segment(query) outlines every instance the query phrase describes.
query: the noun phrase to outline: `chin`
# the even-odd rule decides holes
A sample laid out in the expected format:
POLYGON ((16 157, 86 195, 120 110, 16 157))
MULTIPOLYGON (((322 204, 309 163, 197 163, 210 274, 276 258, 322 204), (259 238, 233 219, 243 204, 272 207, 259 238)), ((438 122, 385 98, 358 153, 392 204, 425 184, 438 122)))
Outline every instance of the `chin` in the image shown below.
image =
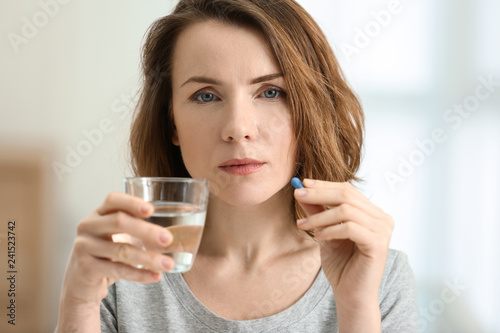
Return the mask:
POLYGON ((234 206, 247 207, 259 205, 268 202, 272 198, 278 194, 279 194, 282 189, 278 185, 275 189, 271 188, 265 189, 254 186, 247 186, 237 185, 233 187, 228 187, 224 189, 220 189, 215 188, 213 192, 211 189, 211 195, 224 202, 227 204, 234 206))

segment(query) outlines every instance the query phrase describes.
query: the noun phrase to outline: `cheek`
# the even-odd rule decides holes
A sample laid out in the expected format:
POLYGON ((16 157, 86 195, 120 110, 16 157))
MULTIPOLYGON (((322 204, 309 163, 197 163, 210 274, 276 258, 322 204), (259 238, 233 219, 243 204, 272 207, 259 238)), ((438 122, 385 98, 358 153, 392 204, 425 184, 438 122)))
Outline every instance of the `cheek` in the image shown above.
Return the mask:
POLYGON ((193 177, 200 177, 203 170, 206 166, 213 151, 211 144, 210 126, 202 121, 193 119, 189 119, 189 117, 180 117, 177 122, 177 132, 183 160, 187 169, 193 177))
POLYGON ((204 133, 205 127, 199 125, 199 122, 193 123, 188 122, 184 121, 185 122, 178 122, 182 125, 177 127, 177 131, 179 139, 179 143, 182 151, 186 153, 195 153, 198 151, 203 151, 205 145, 207 140, 203 138, 207 137, 206 133, 204 133))
POLYGON ((274 114, 266 119, 265 118, 265 122, 268 128, 271 133, 280 133, 280 135, 287 135, 292 132, 292 118, 287 109, 283 108, 280 112, 274 114))
POLYGON ((275 143, 273 146, 275 147, 277 156, 281 156, 281 159, 286 163, 291 164, 295 163, 296 150, 295 137, 293 130, 292 121, 290 115, 285 117, 277 117, 270 119, 269 126, 269 133, 271 133, 271 141, 275 143))
POLYGON ((293 144, 294 138, 292 119, 290 115, 286 112, 287 113, 282 115, 273 117, 274 118, 269 119, 268 126, 270 132, 273 135, 276 142, 279 142, 282 148, 291 146, 293 144))

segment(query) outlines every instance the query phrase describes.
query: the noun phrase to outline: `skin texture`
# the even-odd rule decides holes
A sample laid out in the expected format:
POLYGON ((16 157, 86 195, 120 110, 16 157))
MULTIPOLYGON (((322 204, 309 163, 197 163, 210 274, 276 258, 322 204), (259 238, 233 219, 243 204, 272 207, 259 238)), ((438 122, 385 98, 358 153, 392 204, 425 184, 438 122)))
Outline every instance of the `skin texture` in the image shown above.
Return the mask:
POLYGON ((212 193, 220 200, 232 205, 248 206, 264 202, 284 187, 289 181, 293 172, 295 156, 291 117, 286 104, 285 84, 283 76, 257 83, 251 82, 266 75, 282 74, 263 36, 252 30, 224 25, 220 23, 210 22, 189 27, 180 35, 175 54, 172 79, 174 116, 177 134, 173 139, 174 143, 180 145, 184 163, 192 177, 210 179, 212 193), (265 163, 260 171, 248 175, 232 175, 218 168, 221 163, 234 159, 251 158, 265 163), (204 77, 203 82, 196 82, 194 78, 204 77))
POLYGON ((165 229, 142 220, 151 216, 154 209, 152 205, 141 200, 123 193, 111 193, 98 208, 78 224, 77 233, 66 271, 61 296, 58 325, 58 332, 100 332, 100 317, 99 312, 100 302, 107 294, 108 287, 116 281, 120 279, 146 283, 158 282, 161 277, 160 271, 169 271, 173 266, 172 259, 159 253, 142 250, 129 244, 119 243, 114 243, 111 238, 113 234, 127 233, 141 239, 144 244, 163 248, 167 248, 172 241, 172 235, 165 229), (151 268, 148 270, 135 268, 136 264, 151 268))
POLYGON ((306 211, 310 217, 297 221, 298 227, 304 230, 315 230, 315 238, 320 242, 321 263, 326 276, 330 283, 334 292, 337 304, 340 331, 365 332, 373 332, 380 331, 380 312, 377 299, 394 224, 393 218, 372 203, 350 184, 346 183, 334 183, 308 179, 304 180, 305 189, 298 189, 293 193, 296 199, 306 211))
MULTIPOLYGON (((185 164, 192 177, 210 179, 211 193, 203 237, 193 269, 183 275, 191 290, 199 300, 215 313, 227 319, 244 320, 272 315, 289 307, 307 292, 322 266, 336 296, 340 332, 380 332, 380 313, 377 297, 393 228, 393 219, 368 200, 350 184, 304 179, 305 188, 293 191, 289 184, 294 172, 296 148, 291 117, 286 102, 286 86, 275 58, 261 33, 253 29, 209 21, 192 25, 180 34, 175 49, 172 78, 173 96, 173 113, 176 130, 171 142, 180 146, 185 164), (257 160, 259 164, 236 174, 220 166, 229 160, 245 158, 257 160), (294 198, 308 214, 308 219, 294 222, 291 212, 294 198), (298 230, 315 230, 316 241, 298 230), (307 263, 308 270, 296 270, 298 263, 307 263), (292 281, 285 278, 290 274, 301 277, 292 281), (269 294, 275 296, 269 306, 269 294)), ((112 243, 112 234, 127 233, 153 246, 167 248, 172 242, 172 235, 167 231, 143 220, 152 214, 153 207, 139 199, 120 193, 111 193, 97 209, 79 223, 75 242, 64 280, 58 325, 61 332, 100 332, 99 303, 107 295, 107 287, 119 279, 148 283, 158 281, 161 277, 158 271, 168 271, 172 266, 171 259, 156 252, 147 252, 128 244, 112 243), (144 265, 151 270, 136 269, 134 265, 144 265)))

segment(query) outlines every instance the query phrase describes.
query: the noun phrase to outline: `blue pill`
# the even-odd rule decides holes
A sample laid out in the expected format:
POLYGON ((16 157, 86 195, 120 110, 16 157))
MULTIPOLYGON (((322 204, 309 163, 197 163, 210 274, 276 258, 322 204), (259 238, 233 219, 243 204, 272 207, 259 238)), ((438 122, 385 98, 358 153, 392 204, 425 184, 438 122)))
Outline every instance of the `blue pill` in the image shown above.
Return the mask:
POLYGON ((296 189, 304 188, 304 186, 302 182, 301 182, 299 178, 295 177, 293 178, 292 178, 291 182, 292 186, 296 189))

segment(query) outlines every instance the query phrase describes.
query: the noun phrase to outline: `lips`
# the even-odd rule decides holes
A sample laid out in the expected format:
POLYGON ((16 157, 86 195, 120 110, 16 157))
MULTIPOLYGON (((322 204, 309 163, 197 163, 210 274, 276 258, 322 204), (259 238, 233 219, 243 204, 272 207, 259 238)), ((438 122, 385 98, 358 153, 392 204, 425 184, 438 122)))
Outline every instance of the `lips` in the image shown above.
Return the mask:
POLYGON ((233 175, 246 175, 254 173, 259 171, 263 168, 266 163, 264 162, 249 158, 243 159, 232 159, 222 163, 218 167, 223 171, 233 175))

